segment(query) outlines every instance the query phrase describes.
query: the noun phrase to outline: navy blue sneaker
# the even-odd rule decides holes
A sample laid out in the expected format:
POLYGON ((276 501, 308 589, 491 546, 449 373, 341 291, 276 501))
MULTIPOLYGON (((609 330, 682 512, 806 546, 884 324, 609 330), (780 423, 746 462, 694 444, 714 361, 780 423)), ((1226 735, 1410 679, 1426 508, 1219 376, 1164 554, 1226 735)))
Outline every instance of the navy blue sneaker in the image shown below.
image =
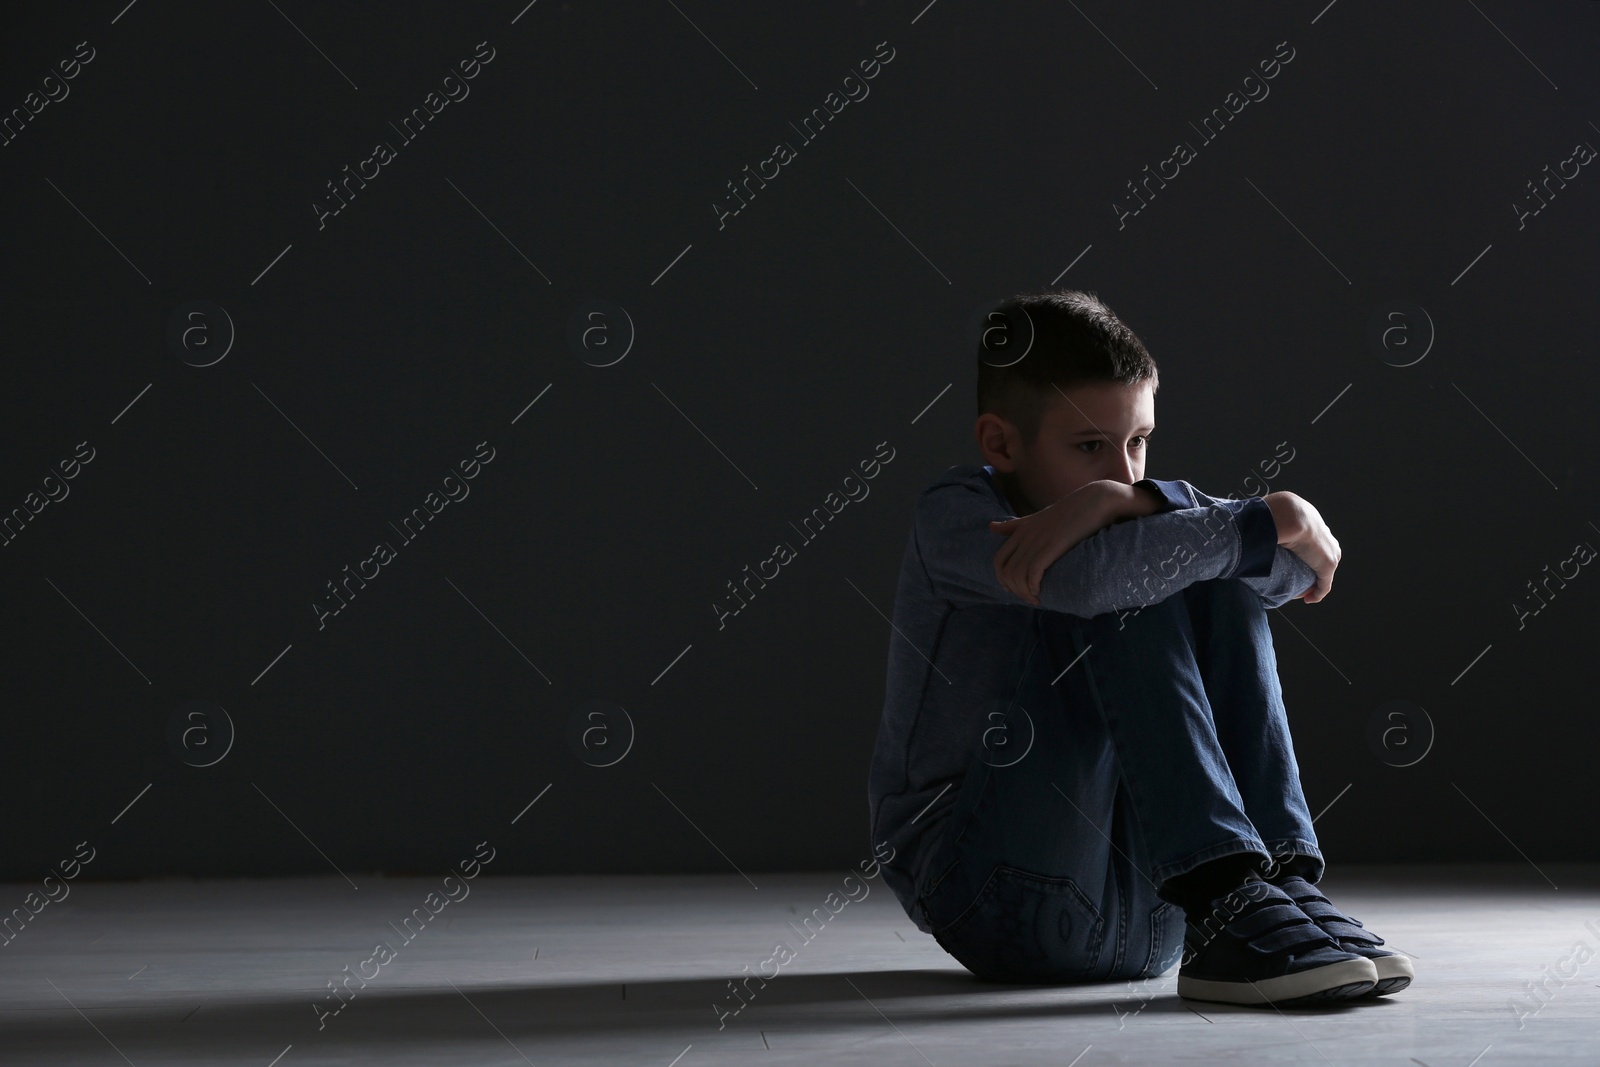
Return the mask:
POLYGON ((1211 912, 1198 920, 1189 918, 1176 992, 1186 998, 1233 1003, 1286 1005, 1342 1000, 1365 995, 1375 987, 1378 977, 1374 962, 1363 955, 1346 950, 1302 911, 1282 889, 1261 880, 1252 880, 1210 903, 1211 912))
POLYGON ((1290 876, 1277 884, 1326 934, 1336 940, 1344 950, 1356 953, 1372 960, 1379 978, 1370 995, 1375 996, 1396 992, 1407 987, 1414 977, 1414 967, 1405 955, 1378 947, 1384 944, 1384 939, 1366 930, 1361 922, 1343 913, 1314 886, 1298 876, 1290 876))

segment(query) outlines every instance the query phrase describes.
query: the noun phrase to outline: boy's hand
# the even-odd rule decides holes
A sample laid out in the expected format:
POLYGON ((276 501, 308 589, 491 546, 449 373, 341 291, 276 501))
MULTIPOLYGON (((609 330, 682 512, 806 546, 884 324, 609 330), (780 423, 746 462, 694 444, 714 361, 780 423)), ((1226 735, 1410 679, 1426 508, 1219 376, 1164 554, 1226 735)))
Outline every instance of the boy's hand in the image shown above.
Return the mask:
POLYGON ((1340 545, 1315 507, 1294 493, 1279 490, 1264 497, 1277 525, 1280 545, 1287 548, 1311 567, 1316 574, 1316 583, 1299 598, 1308 603, 1317 603, 1329 593, 1333 576, 1342 556, 1340 545))
POLYGON ((990 522, 990 529, 1009 538, 994 558, 995 573, 1002 586, 1020 598, 1040 607, 1038 592, 1045 570, 1073 547, 1112 522, 1153 511, 1156 506, 1148 494, 1106 479, 1087 484, 1031 515, 990 522))

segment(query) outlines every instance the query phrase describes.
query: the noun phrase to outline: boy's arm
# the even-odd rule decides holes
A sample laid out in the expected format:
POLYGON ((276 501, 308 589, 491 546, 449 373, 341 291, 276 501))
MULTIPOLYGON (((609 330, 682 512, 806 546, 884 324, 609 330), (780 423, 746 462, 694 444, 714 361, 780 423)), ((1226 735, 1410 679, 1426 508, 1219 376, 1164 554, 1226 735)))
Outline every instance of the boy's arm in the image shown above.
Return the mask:
MULTIPOLYGON (((1267 608, 1276 609, 1291 600, 1300 598, 1316 582, 1316 574, 1313 568, 1288 548, 1278 543, 1271 561, 1270 572, 1257 576, 1239 576, 1244 583, 1256 591, 1267 608)), ((1216 499, 1189 485, 1198 503, 1205 506, 1216 499)))
POLYGON ((1276 609, 1291 600, 1298 599, 1315 584, 1316 575, 1313 569, 1298 556, 1280 544, 1274 554, 1271 571, 1268 575, 1259 577, 1242 577, 1242 581, 1256 591, 1267 608, 1276 609))
MULTIPOLYGON (((1085 617, 1157 603, 1196 581, 1221 577, 1272 577, 1277 555, 1277 529, 1271 512, 1263 498, 1201 502, 1188 482, 1145 479, 1133 484, 1147 491, 1159 510, 1136 521, 1120 521, 1118 516, 1049 565, 1040 583, 1039 607, 1085 617)), ((995 558, 1007 537, 990 529, 989 520, 1005 517, 1002 506, 980 474, 931 486, 918 497, 915 536, 927 578, 936 594, 958 606, 976 604, 1033 605, 1005 589, 995 572, 995 558)))

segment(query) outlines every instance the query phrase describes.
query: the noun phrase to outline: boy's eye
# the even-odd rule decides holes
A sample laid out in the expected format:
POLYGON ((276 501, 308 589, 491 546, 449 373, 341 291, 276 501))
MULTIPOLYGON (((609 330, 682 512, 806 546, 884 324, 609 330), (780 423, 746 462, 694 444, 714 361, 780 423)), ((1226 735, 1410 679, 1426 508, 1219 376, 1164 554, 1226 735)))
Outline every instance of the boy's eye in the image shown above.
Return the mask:
MULTIPOLYGON (((1086 449, 1088 454, 1093 454, 1103 442, 1099 440, 1092 440, 1079 443, 1080 449, 1086 449)), ((1144 435, 1138 435, 1133 440, 1137 443, 1135 447, 1140 448, 1145 447, 1148 441, 1148 436, 1144 435)))

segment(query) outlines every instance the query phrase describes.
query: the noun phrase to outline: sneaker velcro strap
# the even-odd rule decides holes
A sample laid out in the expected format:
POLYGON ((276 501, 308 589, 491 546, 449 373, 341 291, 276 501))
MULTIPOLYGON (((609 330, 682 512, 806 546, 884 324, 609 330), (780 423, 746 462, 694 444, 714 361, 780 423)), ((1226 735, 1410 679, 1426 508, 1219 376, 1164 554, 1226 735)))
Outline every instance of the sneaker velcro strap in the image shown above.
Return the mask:
POLYGON ((1383 943, 1376 936, 1355 925, 1335 919, 1320 921, 1319 926, 1332 937, 1343 940, 1351 940, 1366 943, 1383 943))
POLYGON ((1316 919, 1333 918, 1359 926, 1364 925, 1361 921, 1341 913, 1324 894, 1303 879, 1295 879, 1291 884, 1292 892, 1285 891, 1302 910, 1316 919))
POLYGON ((1258 904, 1254 907, 1248 907, 1228 924, 1230 930, 1247 939, 1283 926, 1314 926, 1299 909, 1290 903, 1269 902, 1258 904))
POLYGON ((1250 948, 1265 955, 1272 955, 1288 949, 1300 948, 1307 949, 1323 944, 1334 944, 1331 938, 1313 923, 1302 923, 1286 925, 1251 938, 1246 942, 1250 948))
POLYGON ((1344 914, 1326 898, 1306 896, 1297 900, 1299 907, 1333 937, 1380 944, 1382 940, 1365 930, 1360 922, 1344 914))
POLYGON ((1319 921, 1329 919, 1347 922, 1352 921, 1324 897, 1308 897, 1295 898, 1296 905, 1309 916, 1319 921))

